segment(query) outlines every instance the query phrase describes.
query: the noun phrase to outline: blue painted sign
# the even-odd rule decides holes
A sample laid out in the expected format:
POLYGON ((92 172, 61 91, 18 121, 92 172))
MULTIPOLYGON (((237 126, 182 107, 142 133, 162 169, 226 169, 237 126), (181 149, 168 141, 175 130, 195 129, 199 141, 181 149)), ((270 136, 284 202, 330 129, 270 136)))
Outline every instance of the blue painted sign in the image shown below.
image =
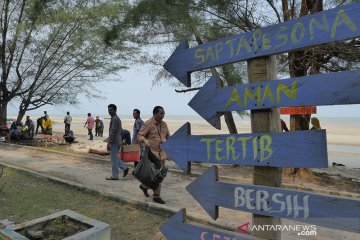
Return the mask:
POLYGON ((310 192, 290 190, 281 188, 268 187, 257 185, 242 185, 222 182, 218 182, 217 167, 213 167, 199 177, 186 188, 189 193, 194 197, 213 219, 218 218, 218 206, 248 212, 256 214, 290 219, 298 221, 341 230, 360 233, 360 199, 335 197, 316 194, 310 192))
POLYGON ((182 127, 171 136, 161 147, 165 150, 167 154, 183 171, 187 171, 187 163, 192 161, 196 162, 218 164, 236 164, 256 166, 286 167, 309 168, 324 168, 328 167, 328 162, 326 138, 326 130, 312 131, 276 132, 263 133, 241 134, 215 135, 190 135, 190 123, 185 123, 182 127))
POLYGON ((354 3, 313 14, 308 15, 291 21, 288 21, 278 24, 233 36, 221 39, 194 47, 189 49, 187 42, 181 42, 180 44, 164 65, 164 68, 180 81, 187 86, 191 86, 190 73, 196 71, 222 65, 259 57, 293 51, 312 46, 355 38, 360 36, 360 3, 354 3))
POLYGON ((255 239, 252 237, 232 234, 218 231, 207 228, 202 227, 189 224, 186 224, 184 219, 185 217, 185 209, 182 209, 168 220, 167 222, 160 226, 160 230, 168 239, 175 240, 193 239, 210 240, 217 239, 240 240, 244 240, 255 239))
POLYGON ((333 105, 356 104, 360 104, 360 70, 350 71, 327 74, 321 74, 317 75, 272 81, 268 81, 221 88, 216 88, 216 80, 214 76, 204 85, 188 104, 193 109, 207 121, 216 128, 220 129, 220 119, 217 113, 219 112, 273 108, 293 106, 314 106, 333 105))

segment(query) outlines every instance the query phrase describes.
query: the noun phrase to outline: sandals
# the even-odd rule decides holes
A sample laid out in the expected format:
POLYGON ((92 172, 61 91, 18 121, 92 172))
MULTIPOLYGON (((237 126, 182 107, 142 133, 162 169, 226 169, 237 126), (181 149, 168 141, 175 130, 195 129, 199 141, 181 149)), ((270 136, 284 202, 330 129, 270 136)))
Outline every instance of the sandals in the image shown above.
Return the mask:
POLYGON ((109 180, 120 180, 117 178, 115 178, 111 176, 112 177, 107 177, 104 179, 109 180))

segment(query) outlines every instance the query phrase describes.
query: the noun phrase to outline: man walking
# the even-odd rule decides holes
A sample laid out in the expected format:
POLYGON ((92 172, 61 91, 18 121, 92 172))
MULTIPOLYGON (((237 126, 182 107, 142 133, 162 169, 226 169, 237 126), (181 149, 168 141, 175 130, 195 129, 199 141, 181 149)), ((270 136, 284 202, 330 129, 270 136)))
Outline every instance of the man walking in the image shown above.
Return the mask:
POLYGON ((116 113, 117 109, 116 105, 114 104, 109 104, 108 107, 108 112, 111 117, 109 130, 109 134, 107 146, 107 150, 110 151, 110 154, 112 166, 112 175, 111 177, 107 177, 106 180, 118 180, 119 168, 123 170, 123 177, 125 178, 128 173, 129 169, 118 157, 118 153, 122 145, 122 124, 120 119, 116 113))
POLYGON ((94 128, 95 120, 91 115, 91 113, 88 113, 88 117, 84 125, 85 128, 87 124, 88 131, 88 135, 90 136, 90 138, 89 140, 93 140, 93 136, 92 129, 94 128))
POLYGON ((37 134, 38 132, 39 126, 41 131, 40 133, 43 133, 43 126, 42 125, 43 117, 39 117, 38 119, 37 117, 37 124, 35 133, 37 134))
MULTIPOLYGON (((163 120, 165 113, 164 109, 160 106, 156 106, 153 110, 153 117, 147 121, 143 124, 138 135, 138 140, 143 143, 147 146, 149 146, 150 151, 158 158, 159 162, 155 163, 156 169, 161 169, 165 164, 165 160, 167 156, 165 152, 161 147, 160 144, 164 143, 170 137, 170 133, 167 124, 163 120)), ((161 190, 161 185, 160 183, 153 193, 153 201, 160 204, 165 204, 165 201, 162 200, 160 196, 161 190)), ((149 188, 142 184, 139 187, 147 198, 150 195, 146 192, 149 188)))
MULTIPOLYGON (((143 121, 140 117, 140 110, 138 109, 134 109, 133 112, 133 118, 135 119, 133 127, 133 131, 132 144, 139 144, 138 139, 138 134, 144 122, 143 121)), ((141 146, 140 151, 140 155, 142 156, 144 151, 144 147, 142 146, 141 146)), ((139 161, 135 161, 134 164, 135 168, 137 166, 138 162, 139 161)), ((144 144, 140 144, 142 145, 144 144)))
POLYGON ((72 117, 70 116, 70 112, 68 111, 66 116, 64 117, 65 131, 65 136, 70 129, 71 124, 72 120, 72 117))

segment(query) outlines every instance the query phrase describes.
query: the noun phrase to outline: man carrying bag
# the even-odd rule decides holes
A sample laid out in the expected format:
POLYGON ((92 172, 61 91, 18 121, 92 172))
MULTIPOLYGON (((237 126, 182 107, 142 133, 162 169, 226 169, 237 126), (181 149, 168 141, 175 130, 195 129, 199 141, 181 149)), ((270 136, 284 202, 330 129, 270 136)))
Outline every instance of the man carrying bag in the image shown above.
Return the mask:
MULTIPOLYGON (((166 123, 163 120, 165 113, 164 109, 160 106, 156 106, 153 110, 153 117, 144 123, 141 128, 139 132, 138 139, 139 142, 144 144, 149 147, 148 153, 143 155, 151 158, 152 154, 155 156, 153 162, 155 169, 161 172, 166 171, 165 164, 165 160, 167 157, 165 152, 160 145, 166 141, 170 137, 170 133, 166 123)), ((162 200, 160 196, 161 190, 161 183, 158 183, 157 186, 147 186, 143 184, 139 186, 142 191, 147 198, 149 195, 147 191, 149 189, 153 189, 153 201, 160 204, 165 204, 165 201, 162 200)), ((142 160, 141 160, 139 164, 140 165, 142 160)))
POLYGON ((147 193, 147 189, 151 189, 155 191, 166 176, 167 174, 167 170, 168 170, 165 166, 161 164, 161 160, 157 158, 156 157, 155 155, 150 152, 148 145, 147 147, 146 145, 145 150, 140 162, 137 166, 133 172, 133 175, 142 183, 139 187, 143 190, 146 197, 149 197, 149 194, 147 193))

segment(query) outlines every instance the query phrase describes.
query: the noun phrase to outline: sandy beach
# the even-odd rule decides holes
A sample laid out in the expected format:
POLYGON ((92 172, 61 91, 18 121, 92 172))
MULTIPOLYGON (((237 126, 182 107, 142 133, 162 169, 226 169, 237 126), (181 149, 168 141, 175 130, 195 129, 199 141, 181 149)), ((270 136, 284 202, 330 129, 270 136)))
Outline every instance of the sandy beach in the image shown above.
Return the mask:
MULTIPOLYGON (((350 168, 360 168, 360 119, 346 119, 320 118, 322 129, 326 129, 327 137, 327 142, 329 161, 329 166, 334 162, 343 164, 350 168)), ((100 117, 104 122, 104 130, 103 137, 94 137, 93 141, 88 140, 87 130, 84 126, 87 117, 85 113, 84 116, 74 115, 71 127, 76 138, 76 143, 69 145, 69 148, 76 152, 88 152, 90 148, 101 150, 105 150, 107 144, 102 141, 108 137, 108 129, 110 120, 109 116, 105 115, 100 117)), ((177 116, 167 115, 164 120, 167 122, 171 135, 187 122, 191 123, 191 135, 198 135, 223 134, 229 134, 223 118, 221 118, 221 130, 216 129, 199 116, 177 116)), ((234 118, 239 134, 251 133, 251 125, 249 117, 243 117, 235 116, 234 118)), ((64 129, 63 116, 50 116, 53 121, 53 129, 54 135, 63 135, 64 129)), ((119 115, 122 121, 123 128, 128 129, 132 135, 134 119, 129 115, 125 116, 119 115)), ((289 118, 282 116, 289 127, 289 118)), ((145 122, 151 116, 144 116, 142 118, 145 122)), ((15 119, 15 116, 10 116, 9 119, 15 119)), ((36 116, 31 116, 32 120, 36 119, 36 116)), ((93 133, 95 136, 95 129, 93 133)))
MULTIPOLYGON (((320 119, 322 129, 326 129, 327 135, 328 152, 330 165, 334 162, 343 164, 350 168, 360 168, 360 122, 355 119, 345 121, 340 119, 320 119)), ((106 146, 103 140, 108 137, 108 129, 110 120, 109 116, 100 116, 105 125, 103 137, 94 137, 93 141, 88 140, 87 130, 84 126, 86 119, 85 113, 83 117, 77 116, 73 116, 73 120, 71 127, 76 138, 77 143, 69 145, 69 148, 77 152, 88 152, 90 148, 101 150, 105 150, 106 146)), ((199 116, 169 116, 164 119, 167 123, 171 134, 177 131, 185 122, 190 122, 192 135, 227 134, 228 132, 223 117, 221 122, 222 130, 215 129, 199 116)), ((249 117, 240 118, 242 117, 235 116, 235 121, 239 133, 251 133, 251 126, 249 117)), ((63 116, 59 116, 51 117, 53 121, 53 129, 54 135, 62 135, 64 130, 63 116)), ((133 129, 133 125, 134 119, 130 116, 125 116, 119 115, 122 121, 123 128, 128 129, 132 135, 133 129)), ((143 116, 142 119, 146 120, 151 116, 143 116)), ((288 126, 290 125, 288 119, 284 119, 288 126)))

